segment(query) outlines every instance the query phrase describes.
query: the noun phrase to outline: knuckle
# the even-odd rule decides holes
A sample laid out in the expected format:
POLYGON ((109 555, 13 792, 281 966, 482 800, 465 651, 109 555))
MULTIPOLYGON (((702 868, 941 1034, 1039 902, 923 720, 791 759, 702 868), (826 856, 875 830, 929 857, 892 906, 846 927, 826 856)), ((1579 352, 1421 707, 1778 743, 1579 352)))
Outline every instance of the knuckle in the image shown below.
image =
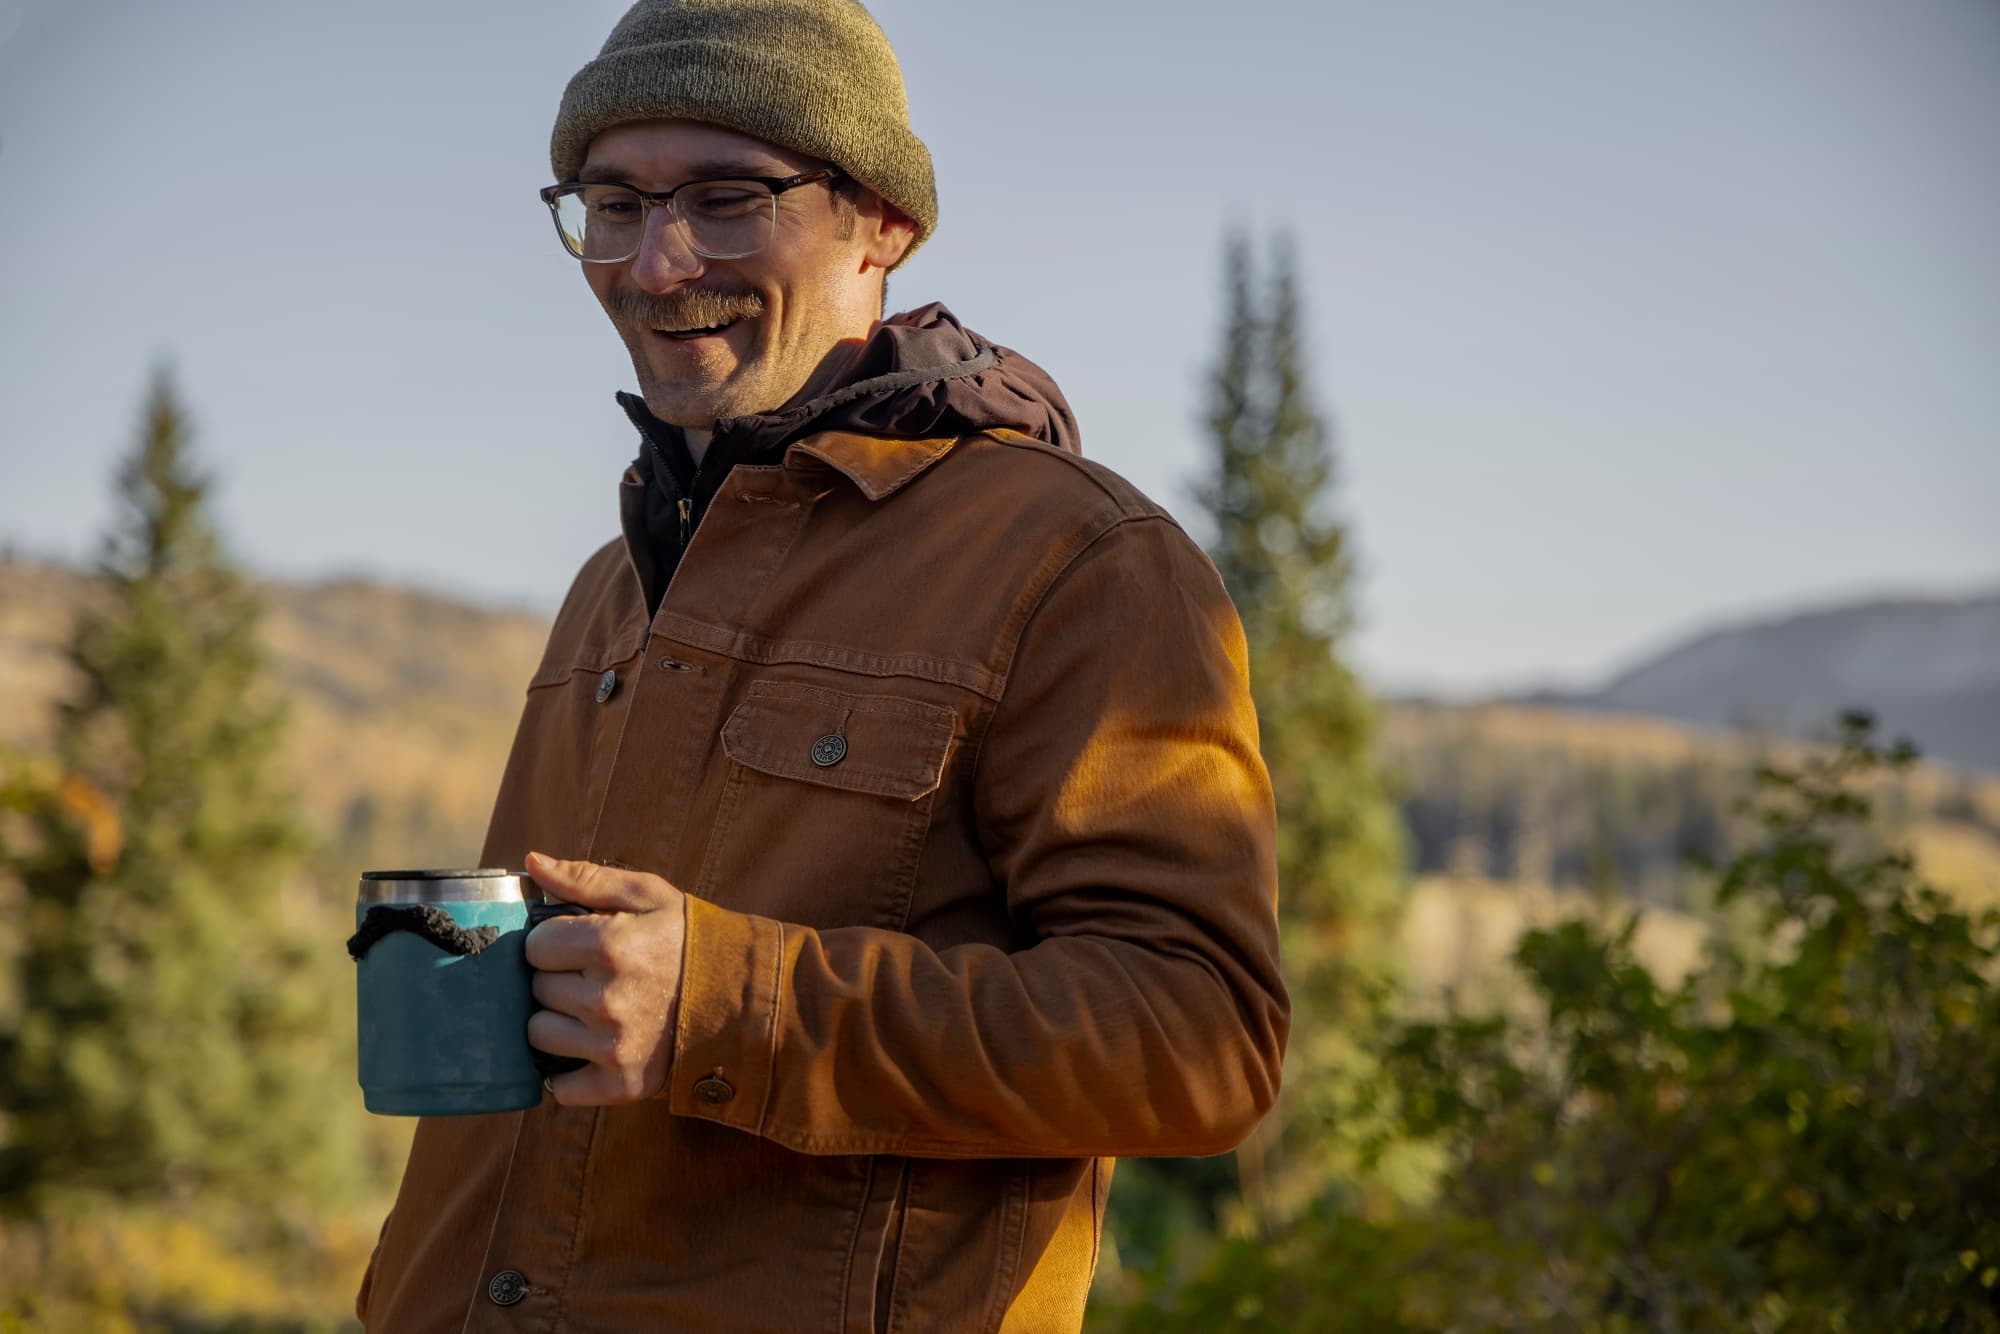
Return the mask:
POLYGON ((607 917, 603 923, 602 940, 605 962, 611 966, 615 972, 621 972, 633 961, 633 945, 630 932, 630 919, 622 914, 607 917))
POLYGON ((606 1012, 603 1030, 605 1036, 608 1062, 621 1065, 626 1059, 631 1042, 631 1031, 621 1016, 613 1012, 606 1012))
POLYGON ((611 931, 606 928, 593 931, 588 950, 589 959, 592 964, 608 971, 615 971, 621 959, 621 951, 611 931))

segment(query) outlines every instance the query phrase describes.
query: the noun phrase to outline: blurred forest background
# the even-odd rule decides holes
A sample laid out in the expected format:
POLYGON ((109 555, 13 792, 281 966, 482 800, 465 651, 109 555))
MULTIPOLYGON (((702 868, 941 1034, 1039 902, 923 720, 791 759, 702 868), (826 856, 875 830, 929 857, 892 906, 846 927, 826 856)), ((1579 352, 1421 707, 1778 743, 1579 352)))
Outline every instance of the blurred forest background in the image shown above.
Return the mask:
MULTIPOLYGON (((1092 1303, 1102 1330, 2000 1330, 2000 598, 1858 606, 1713 635, 1644 664, 1594 694, 1466 704, 1372 699, 1348 663, 1354 552, 1339 506, 1338 443, 1304 369, 1302 294, 1288 247, 1228 246, 1225 308, 1205 400, 1212 555, 1242 610, 1281 821, 1282 911, 1297 1016, 1280 1107, 1234 1155, 1121 1163, 1092 1303), (1921 761, 1868 713, 1952 759, 1921 761)), ((340 1330, 402 1161, 410 1125, 364 1115, 354 1080, 350 965, 342 952, 359 868, 466 863, 475 853, 545 621, 364 581, 260 585, 233 564, 208 502, 212 487, 173 378, 161 369, 147 391, 96 568, 0 560, 0 1330, 340 1330)))

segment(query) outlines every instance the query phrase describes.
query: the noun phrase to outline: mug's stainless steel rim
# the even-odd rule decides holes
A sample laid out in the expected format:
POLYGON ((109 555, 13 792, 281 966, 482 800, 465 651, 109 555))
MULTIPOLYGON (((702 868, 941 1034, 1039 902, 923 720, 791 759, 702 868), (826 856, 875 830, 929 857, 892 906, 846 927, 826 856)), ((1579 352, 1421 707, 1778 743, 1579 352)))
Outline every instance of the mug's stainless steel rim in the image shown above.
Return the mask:
POLYGON ((361 905, 437 902, 524 902, 541 896, 526 873, 483 868, 474 870, 369 872, 360 878, 357 901, 361 905))

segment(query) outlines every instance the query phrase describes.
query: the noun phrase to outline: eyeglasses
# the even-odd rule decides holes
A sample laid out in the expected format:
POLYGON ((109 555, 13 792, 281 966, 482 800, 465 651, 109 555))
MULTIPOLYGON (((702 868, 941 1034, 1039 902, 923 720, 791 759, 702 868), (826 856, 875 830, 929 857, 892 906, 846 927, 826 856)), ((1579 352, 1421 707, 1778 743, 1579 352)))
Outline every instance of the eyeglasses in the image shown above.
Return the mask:
POLYGON ((696 254, 717 259, 741 258, 761 252, 774 236, 778 195, 795 188, 821 182, 838 183, 846 174, 830 167, 781 178, 753 177, 698 179, 664 192, 648 192, 617 184, 565 183, 542 188, 538 195, 548 206, 565 247, 575 258, 596 263, 620 263, 638 254, 646 229, 649 208, 666 208, 670 225, 678 221, 687 244, 696 254))

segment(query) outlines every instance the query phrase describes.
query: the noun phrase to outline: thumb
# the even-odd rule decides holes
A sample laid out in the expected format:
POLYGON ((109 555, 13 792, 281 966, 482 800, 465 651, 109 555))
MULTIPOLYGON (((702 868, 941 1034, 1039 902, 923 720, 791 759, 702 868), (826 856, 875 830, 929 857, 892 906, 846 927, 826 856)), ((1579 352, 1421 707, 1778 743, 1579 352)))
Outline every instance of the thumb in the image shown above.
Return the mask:
POLYGON ((656 907, 658 895, 647 892, 646 880, 656 879, 642 872, 604 866, 590 861, 557 859, 538 852, 529 852, 526 858, 526 870, 548 897, 599 911, 644 912, 656 907))

